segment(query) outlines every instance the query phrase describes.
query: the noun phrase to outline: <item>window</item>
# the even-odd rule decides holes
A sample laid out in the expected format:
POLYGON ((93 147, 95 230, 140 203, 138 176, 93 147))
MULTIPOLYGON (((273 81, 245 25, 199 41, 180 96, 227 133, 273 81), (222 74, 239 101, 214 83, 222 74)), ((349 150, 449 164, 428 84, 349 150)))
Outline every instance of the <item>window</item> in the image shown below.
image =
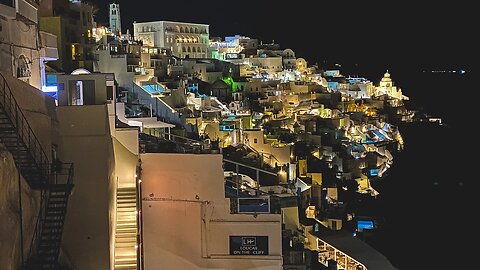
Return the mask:
POLYGON ((254 138, 254 143, 257 144, 257 138, 254 138))
POLYGON ((14 8, 15 6, 15 0, 1 0, 0 2, 1 4, 9 6, 14 8))

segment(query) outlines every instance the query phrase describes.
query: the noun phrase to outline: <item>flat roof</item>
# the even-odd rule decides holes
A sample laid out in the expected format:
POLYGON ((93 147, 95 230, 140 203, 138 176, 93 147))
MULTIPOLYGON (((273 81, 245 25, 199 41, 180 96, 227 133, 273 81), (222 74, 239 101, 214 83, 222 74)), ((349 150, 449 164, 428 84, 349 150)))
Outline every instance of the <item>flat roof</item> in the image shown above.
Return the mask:
POLYGON ((127 118, 127 120, 133 121, 137 121, 142 123, 144 128, 171 128, 175 127, 175 125, 159 121, 154 117, 151 117, 147 118, 127 118))
POLYGON ((194 25, 203 26, 208 26, 209 28, 209 24, 194 23, 186 22, 167 21, 151 21, 147 22, 135 22, 132 24, 144 24, 161 23, 165 22, 169 23, 182 24, 194 25))

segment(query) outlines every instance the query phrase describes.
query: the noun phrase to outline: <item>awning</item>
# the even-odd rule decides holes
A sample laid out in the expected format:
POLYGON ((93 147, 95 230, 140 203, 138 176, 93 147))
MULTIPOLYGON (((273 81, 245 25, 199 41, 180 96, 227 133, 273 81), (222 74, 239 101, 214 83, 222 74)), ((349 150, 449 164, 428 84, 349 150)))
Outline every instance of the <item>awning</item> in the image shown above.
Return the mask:
POLYGON ((129 118, 128 121, 129 124, 135 126, 139 126, 130 122, 140 122, 143 129, 144 128, 171 128, 175 127, 175 125, 159 121, 154 117, 149 117, 147 118, 129 118))

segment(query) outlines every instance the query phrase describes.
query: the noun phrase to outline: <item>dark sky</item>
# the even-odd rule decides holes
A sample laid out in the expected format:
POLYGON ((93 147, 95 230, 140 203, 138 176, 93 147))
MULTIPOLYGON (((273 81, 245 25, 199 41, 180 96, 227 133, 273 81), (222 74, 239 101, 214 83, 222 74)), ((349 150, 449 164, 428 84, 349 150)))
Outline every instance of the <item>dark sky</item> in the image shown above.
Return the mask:
MULTIPOLYGON (((472 68, 474 47, 478 47, 474 40, 479 32, 474 27, 476 9, 470 4, 466 4, 461 1, 438 1, 430 5, 418 1, 382 1, 378 4, 371 1, 343 1, 301 0, 289 1, 287 6, 279 1, 264 0, 224 1, 213 0, 203 1, 186 0, 182 1, 138 0, 116 0, 121 6, 121 11, 123 28, 132 28, 132 22, 164 20, 205 23, 210 24, 210 36, 222 36, 240 34, 268 42, 274 40, 285 48, 290 47, 300 56, 305 58, 311 63, 328 63, 357 64, 364 68, 371 67, 384 69, 389 67, 436 68, 472 68)), ((97 21, 106 24, 109 0, 89 0, 99 7, 100 11, 97 16, 97 21)))

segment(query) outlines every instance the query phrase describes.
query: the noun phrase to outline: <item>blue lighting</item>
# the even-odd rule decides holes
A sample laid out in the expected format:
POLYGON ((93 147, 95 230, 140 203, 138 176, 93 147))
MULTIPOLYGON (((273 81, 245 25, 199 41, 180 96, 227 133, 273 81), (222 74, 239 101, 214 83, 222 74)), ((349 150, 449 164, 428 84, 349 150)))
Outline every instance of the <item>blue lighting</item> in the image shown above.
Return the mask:
POLYGON ((370 169, 370 176, 378 176, 379 170, 380 169, 370 169))
POLYGON ((42 86, 42 91, 48 93, 56 92, 55 93, 58 91, 58 87, 55 85, 53 86, 42 86))
POLYGON ((371 220, 361 220, 357 221, 357 228, 358 230, 369 229, 374 229, 374 222, 371 220))
POLYGON ((155 84, 151 84, 153 85, 143 85, 143 88, 147 90, 150 94, 160 94, 165 92, 165 90, 162 86, 155 84))
POLYGON ((337 90, 339 86, 339 83, 337 82, 328 82, 328 88, 332 89, 333 90, 337 90))

